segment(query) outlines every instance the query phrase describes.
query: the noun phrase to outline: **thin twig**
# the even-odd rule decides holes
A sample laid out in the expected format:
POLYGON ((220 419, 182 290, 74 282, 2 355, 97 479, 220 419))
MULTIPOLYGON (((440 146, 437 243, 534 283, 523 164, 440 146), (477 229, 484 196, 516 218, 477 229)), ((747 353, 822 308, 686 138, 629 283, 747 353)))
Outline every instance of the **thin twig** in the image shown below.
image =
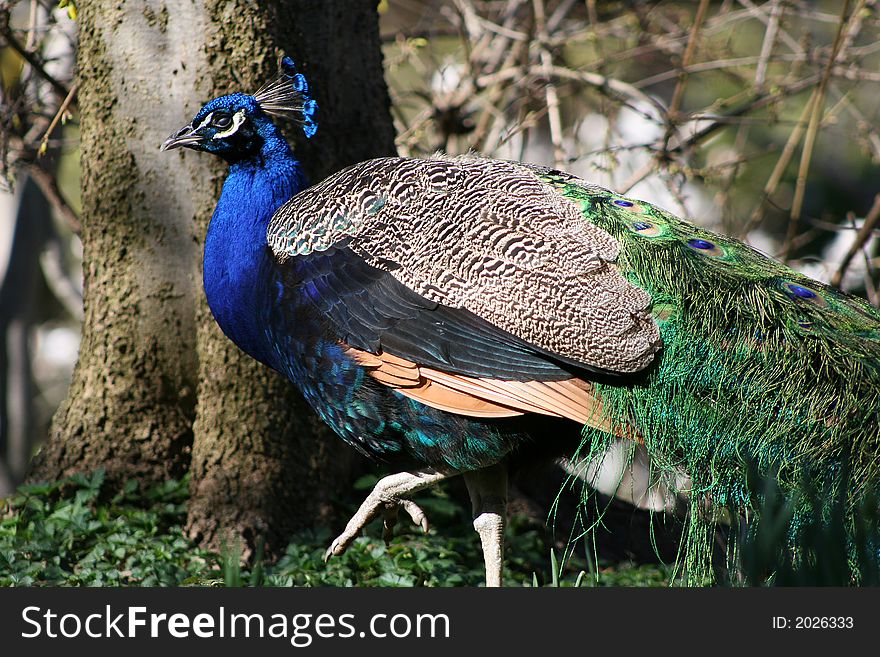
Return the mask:
POLYGON ((816 91, 816 99, 812 108, 809 125, 807 129, 798 172, 784 249, 784 262, 791 258, 793 241, 796 234, 801 215, 806 187, 806 180, 816 139, 818 134, 824 103, 826 87, 849 25, 849 8, 851 0, 845 0, 840 16, 840 22, 829 59, 816 91))
POLYGON ((863 249, 868 240, 872 235, 874 229, 880 219, 880 194, 875 196, 873 204, 865 218, 864 222, 858 231, 854 240, 841 262, 837 270, 831 279, 831 285, 839 287, 847 270, 856 254, 863 249))
MULTIPOLYGON (((848 102, 846 108, 847 110, 857 122, 857 130, 869 146, 874 163, 880 163, 880 132, 856 106, 853 102, 848 102)), ((842 92, 832 85, 829 90, 838 97, 846 97, 842 92)))
POLYGON ((709 6, 709 0, 701 0, 695 16, 694 23, 690 31, 690 35, 688 41, 681 63, 681 70, 669 105, 668 114, 674 123, 678 115, 684 91, 687 74, 685 70, 691 63, 698 41, 702 25, 709 6))
MULTIPOLYGON (((46 71, 42 64, 36 56, 16 40, 7 21, 0 21, 0 37, 40 75, 44 79, 49 83, 60 97, 64 98, 69 94, 69 89, 46 71)), ((1 17, 4 12, 0 12, 1 17)))
POLYGON ((628 194, 630 190, 649 176, 653 172, 657 169, 657 162, 653 159, 644 164, 625 181, 625 183, 619 187, 618 191, 622 194, 628 194))
POLYGON ((63 197, 57 184, 55 177, 35 162, 28 165, 27 170, 32 179, 38 186, 42 192, 65 221, 72 232, 77 235, 81 234, 82 226, 79 218, 76 213, 63 197))
MULTIPOLYGON (((497 105, 507 89, 499 81, 488 86, 488 91, 484 105, 485 109, 481 114, 473 135, 473 148, 480 150, 483 144, 488 141, 489 123, 494 119, 503 121, 503 114, 497 111, 497 105)), ((517 42, 511 48, 507 58, 502 66, 506 70, 511 70, 514 64, 520 57, 525 47, 523 43, 517 42)), ((479 77, 476 84, 480 85, 479 77)))
POLYGON ((562 0, 547 20, 546 27, 548 34, 554 33, 571 10, 574 5, 578 0, 562 0))
POLYGON ((31 0, 29 14, 27 37, 25 44, 25 48, 29 51, 33 50, 36 40, 36 29, 38 4, 37 0, 31 0))
MULTIPOLYGON (((613 92, 616 101, 621 101, 651 120, 660 121, 666 112, 666 108, 659 101, 643 92, 631 84, 616 78, 588 71, 574 70, 559 66, 552 66, 548 71, 554 76, 559 78, 577 81, 587 84, 604 93, 613 92), (644 110, 632 105, 630 101, 655 109, 655 114, 649 115, 644 110)), ((477 79, 478 86, 487 86, 518 78, 526 74, 540 75, 546 71, 542 67, 532 66, 525 71, 520 67, 505 67, 495 73, 481 76, 477 79)))
POLYGON ((48 148, 48 142, 51 135, 72 102, 78 90, 78 84, 74 83, 71 87, 67 95, 62 102, 46 131, 41 139, 40 145, 38 151, 38 156, 43 156, 46 152, 48 148))
MULTIPOLYGON (((740 4, 745 7, 752 17, 756 18, 768 26, 771 19, 766 13, 749 0, 739 0, 740 4)), ((791 51, 800 53, 804 51, 800 43, 784 30, 777 28, 779 37, 791 51)))
POLYGON ((565 166, 566 154, 563 147, 562 136, 562 123, 560 109, 560 104, 556 87, 551 76, 553 65, 552 55, 546 46, 547 37, 545 10, 543 0, 533 0, 533 6, 535 25, 540 51, 540 56, 542 72, 547 78, 544 87, 551 141, 554 149, 554 160, 557 167, 565 166))
POLYGON ((783 5, 780 0, 773 0, 772 6, 770 12, 769 21, 765 30, 765 34, 755 73, 755 85, 759 88, 763 88, 766 82, 766 76, 768 64, 774 47, 778 31, 780 17, 782 13, 783 5))
POLYGON ((775 192, 790 162, 796 148, 799 143, 817 97, 815 89, 807 102, 796 125, 792 130, 768 180, 764 187, 761 199, 752 214, 749 220, 742 230, 742 235, 746 235, 763 221, 766 202, 775 192))
MULTIPOLYGON (((811 76, 786 87, 775 93, 764 93, 738 106, 722 116, 717 118, 711 123, 683 140, 666 146, 661 145, 658 150, 667 157, 683 152, 712 135, 718 130, 728 124, 730 120, 761 108, 785 96, 795 94, 816 83, 818 76, 811 76)), ((657 167, 657 163, 652 161, 644 165, 629 178, 620 192, 625 193, 634 186, 646 178, 657 167)))
POLYGON ((742 104, 724 114, 722 118, 701 129, 686 139, 675 145, 671 145, 666 151, 669 154, 674 154, 682 151, 701 141, 726 125, 731 117, 737 117, 762 108, 782 98, 796 94, 813 85, 819 79, 819 75, 813 75, 786 86, 781 87, 778 92, 760 94, 753 99, 742 104))

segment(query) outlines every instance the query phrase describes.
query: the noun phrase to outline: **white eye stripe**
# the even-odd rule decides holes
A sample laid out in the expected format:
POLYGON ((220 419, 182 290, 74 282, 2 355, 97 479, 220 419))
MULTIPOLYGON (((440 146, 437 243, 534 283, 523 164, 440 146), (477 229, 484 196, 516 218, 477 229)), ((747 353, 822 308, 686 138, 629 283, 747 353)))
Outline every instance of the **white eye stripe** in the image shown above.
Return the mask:
POLYGON ((220 139, 225 138, 235 133, 245 120, 245 112, 243 109, 236 112, 233 116, 233 122, 231 127, 227 131, 215 133, 212 139, 220 139))
POLYGON ((193 132, 200 130, 204 127, 210 122, 214 112, 210 112, 200 123, 199 125, 193 128, 193 132))

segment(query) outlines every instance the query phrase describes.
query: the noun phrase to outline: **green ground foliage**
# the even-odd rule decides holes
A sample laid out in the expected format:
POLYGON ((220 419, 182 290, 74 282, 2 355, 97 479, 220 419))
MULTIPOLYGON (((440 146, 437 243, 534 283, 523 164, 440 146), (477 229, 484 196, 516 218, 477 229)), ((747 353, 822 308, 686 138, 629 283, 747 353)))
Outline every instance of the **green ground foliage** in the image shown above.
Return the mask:
MULTIPOLYGON (((434 525, 427 537, 414 527, 402 524, 387 548, 380 537, 380 522, 373 523, 345 554, 324 564, 322 556, 333 536, 331 528, 322 527, 294 535, 284 553, 274 559, 263 558, 260 548, 247 565, 240 564, 240 546, 228 545, 220 555, 201 549, 185 538, 186 503, 189 489, 187 481, 172 481, 143 492, 133 481, 116 495, 105 490, 103 471, 54 482, 23 486, 0 507, 0 586, 480 586, 483 581, 483 563, 477 538, 471 529, 468 510, 442 487, 417 498, 434 525)), ((874 498, 865 498, 855 531, 844 528, 844 499, 833 501, 831 514, 795 519, 802 500, 785 500, 773 479, 753 481, 764 508, 742 544, 742 568, 729 581, 735 585, 880 585, 880 518, 874 498), (800 548, 797 554, 785 548, 794 534, 800 548)), ((553 538, 547 527, 527 516, 512 516, 506 539, 505 577, 507 586, 670 586, 675 566, 625 561, 610 563, 595 559, 595 545, 576 551, 563 565, 556 555, 571 552, 553 538)), ((364 492, 372 487, 376 477, 364 477, 356 486, 364 492)), ((823 506, 814 498, 814 509, 823 506)), ((344 512, 355 510, 349 503, 344 512)))
MULTIPOLYGON (((481 586, 484 575, 478 539, 471 528, 468 512, 441 489, 418 498, 433 524, 428 536, 402 523, 389 547, 384 546, 378 521, 342 556, 323 563, 323 553, 333 536, 330 528, 319 528, 293 536, 285 552, 274 563, 257 555, 247 567, 239 564, 240 549, 231 544, 221 555, 197 548, 184 536, 188 482, 175 480, 143 492, 132 482, 116 496, 105 492, 102 471, 57 482, 24 486, 6 501, 0 515, 0 586, 221 586, 225 585, 308 586, 481 586)), ((667 586, 667 568, 655 565, 588 563, 575 557, 561 568, 551 551, 560 547, 552 542, 546 529, 528 518, 514 516, 507 535, 506 582, 508 586, 667 586)), ((364 477, 358 488, 370 489, 376 478, 364 477)))

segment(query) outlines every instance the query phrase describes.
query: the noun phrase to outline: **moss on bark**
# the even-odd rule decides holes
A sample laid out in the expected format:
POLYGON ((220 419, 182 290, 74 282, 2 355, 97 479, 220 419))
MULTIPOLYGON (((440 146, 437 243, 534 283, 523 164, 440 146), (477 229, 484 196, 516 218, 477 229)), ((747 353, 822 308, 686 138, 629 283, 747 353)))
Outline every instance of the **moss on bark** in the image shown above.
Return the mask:
POLYGON ((130 23, 118 3, 94 2, 82 9, 77 57, 81 127, 85 319, 80 354, 68 397, 54 418, 51 438, 33 463, 30 479, 53 479, 102 466, 115 483, 134 478, 147 484, 183 475, 188 465, 195 403, 196 373, 194 307, 194 273, 191 216, 177 214, 181 204, 171 204, 168 198, 187 193, 182 187, 169 189, 166 178, 185 179, 189 173, 180 162, 169 162, 162 176, 156 176, 150 155, 160 145, 148 122, 130 113, 129 107, 152 107, 161 86, 158 79, 168 62, 151 61, 157 80, 143 80, 132 74, 128 58, 146 59, 151 51, 162 50, 163 34, 145 27, 141 33, 143 43, 130 43, 130 23))

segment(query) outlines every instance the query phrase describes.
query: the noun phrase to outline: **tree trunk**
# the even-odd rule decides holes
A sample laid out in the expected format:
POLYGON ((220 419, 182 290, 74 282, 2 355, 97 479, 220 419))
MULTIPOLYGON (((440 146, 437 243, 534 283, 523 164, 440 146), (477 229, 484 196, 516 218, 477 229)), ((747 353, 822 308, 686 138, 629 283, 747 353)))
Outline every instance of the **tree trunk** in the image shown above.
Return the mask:
MULTIPOLYGON (((248 551, 261 536, 271 549, 285 545, 292 530, 313 525, 316 518, 326 513, 328 499, 347 478, 351 454, 313 415, 300 396, 286 380, 246 356, 221 334, 201 294, 198 339, 200 377, 193 457, 188 529, 191 536, 216 549, 233 537, 243 538, 248 551)), ((307 145, 300 139, 296 146, 313 182, 342 167, 364 159, 394 153, 394 134, 383 76, 375 0, 349 0, 272 3, 221 0, 207 3, 209 15, 217 17, 208 34, 210 69, 218 84, 206 97, 239 90, 253 92, 275 73, 280 52, 291 55, 310 81, 312 91, 319 104, 319 131, 307 145)), ((201 224, 201 236, 208 225, 201 224)))
POLYGON ((54 418, 51 438, 36 459, 30 479, 51 479, 103 466, 114 484, 134 477, 146 484, 182 475, 188 466, 194 413, 197 365, 194 315, 198 254, 193 236, 193 217, 209 211, 213 191, 211 166, 206 158, 175 158, 159 153, 159 144, 188 111, 195 112, 202 100, 195 90, 196 74, 204 68, 204 45, 198 38, 206 22, 203 11, 186 2, 170 13, 160 0, 134 3, 96 0, 81 5, 79 46, 77 55, 81 128, 85 319, 80 353, 69 394, 54 418))

